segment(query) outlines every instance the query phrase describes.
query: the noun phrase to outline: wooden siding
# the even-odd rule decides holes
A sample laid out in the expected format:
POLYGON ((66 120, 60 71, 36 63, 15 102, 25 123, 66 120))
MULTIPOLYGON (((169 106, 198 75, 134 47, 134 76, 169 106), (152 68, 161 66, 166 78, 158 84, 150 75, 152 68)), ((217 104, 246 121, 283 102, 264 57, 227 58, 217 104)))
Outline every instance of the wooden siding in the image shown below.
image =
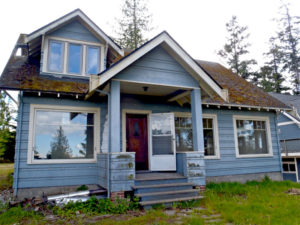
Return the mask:
POLYGON ((180 86, 193 87, 197 88, 199 85, 197 81, 171 56, 160 46, 154 49, 131 65, 127 68, 120 72, 114 79, 118 79, 128 81, 132 81, 162 85, 180 86))
POLYGON ((23 97, 24 104, 23 107, 22 126, 22 130, 20 134, 18 134, 17 141, 20 141, 20 156, 18 188, 22 188, 60 186, 72 185, 93 184, 97 184, 97 163, 79 163, 57 164, 27 164, 28 135, 30 108, 30 104, 40 104, 68 106, 96 107, 100 107, 101 111, 100 126, 100 142, 101 146, 108 141, 104 138, 102 138, 103 134, 106 114, 106 104, 102 103, 94 103, 72 100, 66 100, 54 98, 30 97, 23 97))
POLYGON ((50 36, 59 37, 61 38, 72 39, 80 41, 85 41, 92 42, 101 43, 99 39, 94 36, 90 31, 79 22, 78 21, 74 21, 48 34, 50 36))
POLYGON ((287 122, 292 122, 292 120, 284 115, 282 114, 281 113, 278 117, 278 123, 287 122))
MULTIPOLYGON (((218 124, 220 155, 220 159, 205 159, 206 172, 206 176, 219 176, 254 173, 275 172, 281 172, 280 153, 279 155, 280 149, 278 142, 276 128, 276 113, 270 112, 264 112, 221 109, 208 109, 204 106, 203 113, 208 114, 217 114, 218 124), (272 140, 273 156, 269 157, 241 158, 236 158, 235 144, 233 126, 233 115, 262 116, 268 116, 270 120, 271 138, 272 140)), ((138 98, 134 96, 126 95, 122 95, 121 102, 121 109, 152 110, 153 113, 172 112, 190 112, 190 107, 181 107, 176 104, 167 103, 163 102, 158 99, 146 99, 142 97, 138 98)))

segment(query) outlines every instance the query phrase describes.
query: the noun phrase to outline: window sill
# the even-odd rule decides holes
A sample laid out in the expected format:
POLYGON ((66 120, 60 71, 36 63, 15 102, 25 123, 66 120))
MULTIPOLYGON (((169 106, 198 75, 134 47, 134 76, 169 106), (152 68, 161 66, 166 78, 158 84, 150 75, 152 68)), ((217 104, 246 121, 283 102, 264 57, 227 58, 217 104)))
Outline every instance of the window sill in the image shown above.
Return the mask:
POLYGON ((220 160, 220 156, 205 156, 204 159, 211 160, 220 160))
POLYGON ((250 155, 236 155, 236 158, 262 158, 273 157, 273 154, 254 154, 250 155))
POLYGON ((48 71, 46 72, 40 72, 40 75, 48 75, 61 78, 63 77, 74 78, 78 78, 88 80, 90 76, 91 75, 83 74, 75 74, 69 73, 53 72, 48 71))

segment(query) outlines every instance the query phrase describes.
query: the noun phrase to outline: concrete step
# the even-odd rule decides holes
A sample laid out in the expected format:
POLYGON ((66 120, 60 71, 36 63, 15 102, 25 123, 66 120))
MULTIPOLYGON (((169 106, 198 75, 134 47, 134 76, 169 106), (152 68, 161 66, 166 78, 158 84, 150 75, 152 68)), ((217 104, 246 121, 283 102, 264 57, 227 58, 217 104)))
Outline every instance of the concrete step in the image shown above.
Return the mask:
POLYGON ((158 192, 171 191, 184 190, 189 189, 193 189, 193 183, 182 182, 184 183, 179 183, 161 184, 147 185, 143 185, 133 186, 132 189, 134 190, 134 194, 149 193, 158 192))
POLYGON ((175 202, 186 201, 202 199, 204 197, 202 196, 195 196, 191 197, 187 197, 177 198, 165 199, 149 201, 144 201, 140 202, 140 205, 144 207, 145 209, 149 209, 150 208, 154 205, 158 204, 162 204, 166 205, 166 204, 175 202))
POLYGON ((186 190, 168 191, 158 192, 146 193, 136 194, 135 196, 140 198, 140 202, 147 201, 157 200, 168 199, 181 198, 185 197, 189 197, 198 196, 199 192, 199 190, 195 189, 184 189, 186 190))

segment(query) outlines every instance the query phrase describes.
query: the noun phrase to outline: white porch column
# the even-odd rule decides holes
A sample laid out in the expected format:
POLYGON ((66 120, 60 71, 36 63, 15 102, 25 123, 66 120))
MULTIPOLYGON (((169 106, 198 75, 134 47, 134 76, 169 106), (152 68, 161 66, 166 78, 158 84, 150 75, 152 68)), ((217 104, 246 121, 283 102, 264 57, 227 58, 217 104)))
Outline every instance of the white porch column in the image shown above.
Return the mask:
POLYGON ((120 129, 121 125, 120 118, 120 83, 121 82, 112 80, 111 82, 110 91, 111 95, 109 104, 110 106, 110 124, 111 122, 110 131, 110 139, 109 137, 111 152, 120 152, 121 150, 120 137, 121 133, 120 129))
POLYGON ((194 151, 200 152, 204 154, 204 146, 203 131, 202 112, 201 92, 200 89, 193 89, 195 90, 191 91, 191 104, 192 118, 193 138, 193 147, 194 151))

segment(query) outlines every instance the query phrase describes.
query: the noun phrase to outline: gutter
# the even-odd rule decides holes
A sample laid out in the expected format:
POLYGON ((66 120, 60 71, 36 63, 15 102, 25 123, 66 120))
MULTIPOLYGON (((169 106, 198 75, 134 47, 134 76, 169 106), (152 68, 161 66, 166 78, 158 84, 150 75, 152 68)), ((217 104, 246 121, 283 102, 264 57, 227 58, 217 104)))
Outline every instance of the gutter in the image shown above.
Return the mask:
POLYGON ((20 148, 21 140, 22 134, 21 136, 22 128, 23 108, 23 93, 21 90, 19 97, 19 111, 18 120, 18 124, 20 124, 17 129, 18 141, 17 139, 16 148, 17 151, 15 153, 16 158, 16 162, 14 178, 14 196, 17 196, 19 179, 19 174, 20 156, 20 148))
POLYGON ((107 198, 110 198, 110 188, 111 190, 110 183, 110 162, 111 144, 111 125, 110 112, 111 108, 110 103, 111 105, 110 97, 111 99, 110 93, 107 92, 102 90, 95 89, 95 91, 106 95, 108 96, 108 106, 107 115, 109 127, 108 125, 108 135, 109 139, 107 157, 107 198))
POLYGON ((281 152, 281 148, 280 141, 278 133, 279 132, 278 125, 278 115, 274 116, 274 118, 276 133, 277 143, 279 151, 279 161, 281 175, 283 173, 282 162, 281 152))

